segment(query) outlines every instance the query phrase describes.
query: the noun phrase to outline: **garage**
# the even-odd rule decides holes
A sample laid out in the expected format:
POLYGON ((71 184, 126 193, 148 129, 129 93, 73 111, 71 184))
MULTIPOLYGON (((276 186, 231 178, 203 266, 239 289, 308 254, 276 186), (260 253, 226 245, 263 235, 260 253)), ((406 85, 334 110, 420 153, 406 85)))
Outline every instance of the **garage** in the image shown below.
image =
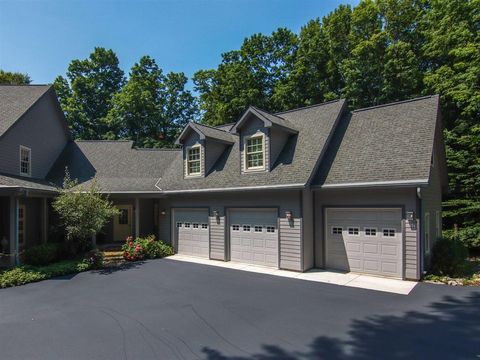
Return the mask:
POLYGON ((230 209, 229 214, 230 254, 230 260, 238 262, 265 266, 274 267, 278 267, 279 255, 278 227, 277 223, 278 213, 277 209, 230 209))
POLYGON ((325 210, 326 268, 398 278, 403 278, 402 233, 402 210, 398 208, 369 209, 349 208, 329 208, 325 210))
POLYGON ((200 257, 205 258, 209 258, 209 234, 208 209, 174 209, 173 213, 175 230, 176 233, 175 238, 177 242, 177 252, 180 254, 200 257))

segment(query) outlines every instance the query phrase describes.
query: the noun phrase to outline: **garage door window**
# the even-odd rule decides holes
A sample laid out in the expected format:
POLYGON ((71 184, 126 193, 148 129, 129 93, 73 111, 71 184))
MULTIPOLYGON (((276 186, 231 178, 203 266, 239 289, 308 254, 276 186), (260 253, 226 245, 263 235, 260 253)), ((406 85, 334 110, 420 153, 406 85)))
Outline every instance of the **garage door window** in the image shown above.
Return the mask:
POLYGON ((176 228, 181 228, 182 227, 182 223, 181 222, 177 222, 176 226, 178 227, 176 228))
POLYGON ((198 229, 199 228, 199 224, 198 223, 194 223, 193 226, 194 229, 198 229))
POLYGON ((375 228, 365 228, 365 236, 372 236, 372 237, 376 236, 377 232, 377 229, 375 228))
POLYGON ((332 227, 332 234, 335 235, 341 235, 343 230, 343 228, 341 227, 332 227))
POLYGON ((274 233, 275 231, 275 227, 271 226, 267 226, 267 233, 274 233))
POLYGON ((208 224, 205 223, 201 225, 201 228, 204 230, 208 229, 208 224))
POLYGON ((348 233, 349 235, 358 236, 359 234, 359 228, 357 227, 349 227, 348 229, 348 233))
POLYGON ((243 225, 243 231, 246 232, 250 232, 251 227, 249 226, 251 225, 243 225))
POLYGON ((240 226, 238 225, 232 225, 232 230, 235 231, 239 231, 240 230, 240 226))
POLYGON ((254 229, 255 232, 262 232, 263 228, 262 226, 255 226, 254 229))
POLYGON ((383 229, 383 237, 395 237, 395 229, 383 229))
POLYGON ((190 223, 186 223, 188 222, 184 223, 184 227, 186 228, 190 228, 190 223))

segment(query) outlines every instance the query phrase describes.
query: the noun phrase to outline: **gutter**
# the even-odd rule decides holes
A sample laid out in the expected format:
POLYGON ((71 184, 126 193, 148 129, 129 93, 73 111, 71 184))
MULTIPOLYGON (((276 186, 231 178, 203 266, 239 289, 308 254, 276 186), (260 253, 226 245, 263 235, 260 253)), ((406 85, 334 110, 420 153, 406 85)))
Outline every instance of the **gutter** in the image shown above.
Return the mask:
POLYGON ((254 186, 238 187, 215 188, 205 189, 201 189, 179 190, 174 190, 162 191, 162 193, 167 194, 195 193, 214 192, 238 191, 255 190, 267 190, 272 189, 270 190, 287 189, 305 189, 305 183, 297 183, 299 184, 277 185, 254 186))
POLYGON ((421 186, 419 187, 428 185, 428 179, 417 179, 413 180, 388 181, 361 182, 348 183, 330 184, 326 184, 318 186, 313 186, 314 190, 323 189, 331 189, 354 188, 377 187, 386 187, 395 186, 402 187, 421 186))

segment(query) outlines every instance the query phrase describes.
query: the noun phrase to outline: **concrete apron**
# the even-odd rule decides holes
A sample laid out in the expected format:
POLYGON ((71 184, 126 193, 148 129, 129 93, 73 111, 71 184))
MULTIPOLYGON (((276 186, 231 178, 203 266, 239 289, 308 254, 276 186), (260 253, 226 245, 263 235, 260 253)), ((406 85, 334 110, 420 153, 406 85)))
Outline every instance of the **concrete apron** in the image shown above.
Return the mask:
POLYGON ((201 258, 190 256, 176 254, 167 258, 170 260, 182 261, 243 271, 246 271, 283 277, 293 278, 301 280, 319 282, 358 288, 404 295, 408 295, 414 288, 418 282, 385 278, 360 274, 350 273, 344 273, 319 269, 313 269, 303 273, 296 272, 292 271, 275 269, 261 266, 232 262, 226 262, 201 258))

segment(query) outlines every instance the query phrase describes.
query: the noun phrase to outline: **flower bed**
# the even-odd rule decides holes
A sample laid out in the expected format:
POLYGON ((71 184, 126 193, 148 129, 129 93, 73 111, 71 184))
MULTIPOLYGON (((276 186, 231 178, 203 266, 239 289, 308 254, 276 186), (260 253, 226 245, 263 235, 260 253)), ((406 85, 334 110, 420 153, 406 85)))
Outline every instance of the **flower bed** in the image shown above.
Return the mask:
POLYGON ((129 237, 126 239, 126 243, 122 246, 123 256, 125 260, 130 261, 137 261, 147 259, 161 258, 167 256, 173 255, 173 248, 169 245, 160 240, 155 239, 154 235, 150 235, 144 238, 139 238, 133 239, 133 237, 129 237))

